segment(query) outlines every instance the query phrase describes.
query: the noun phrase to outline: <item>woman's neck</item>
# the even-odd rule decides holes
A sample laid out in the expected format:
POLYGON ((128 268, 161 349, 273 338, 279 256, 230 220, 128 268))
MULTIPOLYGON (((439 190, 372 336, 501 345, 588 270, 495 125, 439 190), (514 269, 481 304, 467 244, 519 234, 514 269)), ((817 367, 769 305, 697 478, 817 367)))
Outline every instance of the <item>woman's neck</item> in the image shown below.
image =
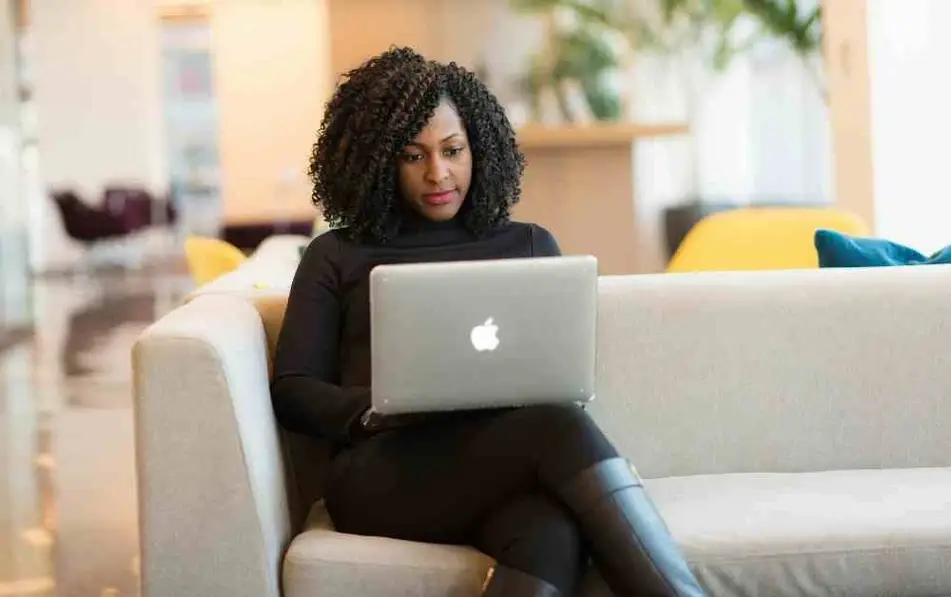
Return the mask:
POLYGON ((461 220, 458 216, 449 220, 441 221, 433 221, 423 216, 412 210, 407 209, 401 214, 399 230, 399 235, 408 234, 416 234, 436 231, 462 229, 463 227, 461 220))
POLYGON ((389 245, 395 247, 429 247, 443 245, 453 245, 471 241, 475 238, 468 230, 458 216, 450 220, 442 221, 433 221, 409 209, 401 210, 398 218, 394 218, 390 234, 389 245))

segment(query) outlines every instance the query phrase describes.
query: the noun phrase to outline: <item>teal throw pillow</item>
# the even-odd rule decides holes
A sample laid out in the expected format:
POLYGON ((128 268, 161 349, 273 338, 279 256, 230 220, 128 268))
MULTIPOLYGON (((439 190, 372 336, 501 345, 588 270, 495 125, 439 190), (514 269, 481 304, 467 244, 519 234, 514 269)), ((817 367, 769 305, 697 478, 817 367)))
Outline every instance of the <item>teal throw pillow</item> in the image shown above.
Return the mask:
POLYGON ((928 257, 909 247, 883 239, 855 237, 831 230, 821 229, 815 233, 814 242, 818 255, 820 267, 870 267, 935 264, 951 264, 951 246, 946 247, 928 257))

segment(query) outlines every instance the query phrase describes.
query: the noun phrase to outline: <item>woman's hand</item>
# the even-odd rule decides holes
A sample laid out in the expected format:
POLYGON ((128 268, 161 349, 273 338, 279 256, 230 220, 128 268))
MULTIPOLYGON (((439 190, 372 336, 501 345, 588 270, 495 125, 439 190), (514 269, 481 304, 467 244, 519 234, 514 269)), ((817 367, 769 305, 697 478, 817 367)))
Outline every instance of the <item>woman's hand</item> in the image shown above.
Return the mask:
POLYGON ((460 416, 459 412, 452 411, 446 412, 424 412, 387 415, 374 411, 372 407, 365 410, 359 418, 355 421, 351 436, 353 440, 358 441, 369 438, 377 434, 401 428, 420 425, 426 423, 439 421, 460 416))

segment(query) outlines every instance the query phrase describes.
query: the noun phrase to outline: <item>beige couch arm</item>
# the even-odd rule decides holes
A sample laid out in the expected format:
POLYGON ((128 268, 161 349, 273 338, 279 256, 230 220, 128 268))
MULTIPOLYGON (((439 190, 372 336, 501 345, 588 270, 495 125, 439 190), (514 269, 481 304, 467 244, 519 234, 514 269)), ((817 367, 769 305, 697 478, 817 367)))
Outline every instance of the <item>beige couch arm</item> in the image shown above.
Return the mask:
POLYGON ((280 566, 290 531, 285 469, 276 425, 270 402, 265 331, 255 306, 237 297, 205 296, 180 307, 149 328, 136 343, 133 353, 143 592, 144 597, 180 597, 191 595, 206 597, 279 597, 280 566))

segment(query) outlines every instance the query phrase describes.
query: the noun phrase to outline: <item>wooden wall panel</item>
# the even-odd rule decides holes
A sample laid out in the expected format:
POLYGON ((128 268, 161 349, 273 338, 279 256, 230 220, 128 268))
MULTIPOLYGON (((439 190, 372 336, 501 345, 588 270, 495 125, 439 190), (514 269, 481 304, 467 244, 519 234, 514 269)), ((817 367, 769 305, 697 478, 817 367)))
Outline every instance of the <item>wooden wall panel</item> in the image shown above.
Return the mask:
POLYGON ((830 113, 833 141, 833 173, 836 205, 862 216, 874 229, 875 223, 875 202, 872 152, 868 38, 867 0, 823 0, 824 51, 826 59, 830 113))

